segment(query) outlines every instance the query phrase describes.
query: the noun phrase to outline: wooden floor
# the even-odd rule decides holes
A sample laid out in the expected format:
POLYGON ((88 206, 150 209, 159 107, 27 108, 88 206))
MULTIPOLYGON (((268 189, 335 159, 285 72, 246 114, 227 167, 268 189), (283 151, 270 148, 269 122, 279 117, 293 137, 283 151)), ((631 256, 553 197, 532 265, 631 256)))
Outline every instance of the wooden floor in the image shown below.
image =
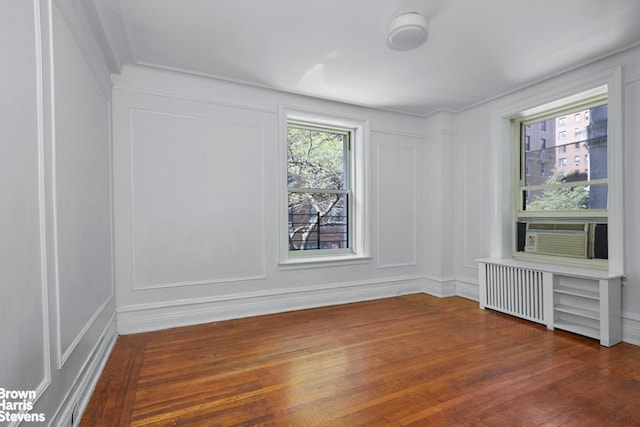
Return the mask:
POLYGON ((222 322, 120 337, 81 421, 83 426, 348 426, 640 426, 640 347, 622 343, 611 348, 601 347, 598 342, 480 309, 476 303, 458 297, 439 299, 422 294, 222 322))

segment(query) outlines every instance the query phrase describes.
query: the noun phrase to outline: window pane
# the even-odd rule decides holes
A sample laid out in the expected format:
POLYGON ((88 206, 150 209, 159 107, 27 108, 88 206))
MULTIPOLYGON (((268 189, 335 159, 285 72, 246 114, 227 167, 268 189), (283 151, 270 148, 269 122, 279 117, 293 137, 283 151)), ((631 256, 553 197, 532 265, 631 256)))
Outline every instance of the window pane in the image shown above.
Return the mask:
POLYGON ((302 126, 289 125, 288 130, 288 187, 293 188, 336 189, 345 189, 346 166, 346 146, 348 134, 326 129, 306 128, 302 126))
POLYGON ((525 164, 527 168, 525 183, 528 186, 540 185, 549 183, 549 181, 558 182, 587 181, 607 178, 607 137, 602 137, 589 140, 581 141, 578 149, 574 149, 575 143, 559 145, 549 148, 542 148, 525 152, 525 164), (571 145, 571 154, 566 151, 567 145, 571 145), (552 179, 554 175, 564 177, 564 181, 558 178, 552 179))
POLYGON ((348 236, 348 194, 305 193, 289 192, 289 251, 319 249, 340 249, 349 247, 348 236))
MULTIPOLYGON (((577 192, 568 192, 566 188, 556 189, 550 187, 560 183, 575 182, 586 182, 607 179, 607 104, 553 118, 522 128, 524 134, 522 139, 523 165, 522 178, 526 187, 544 186, 549 185, 549 189, 538 189, 530 191, 526 196, 524 205, 527 210, 606 209, 606 196, 604 206, 597 192, 603 185, 593 186, 583 207, 578 207, 577 192), (555 208, 551 206, 577 206, 573 208, 555 208), (544 195, 545 199, 554 198, 553 202, 538 199, 544 195), (574 132, 565 132, 567 127, 573 128, 574 132), (559 200, 560 195, 564 195, 568 200, 559 200)), ((572 189, 585 188, 589 187, 581 186, 572 189)))
POLYGON ((600 209, 607 209, 607 198, 608 184, 598 184, 596 185, 584 185, 572 187, 551 188, 540 190, 525 191, 523 195, 525 202, 525 210, 530 211, 566 211, 577 210, 600 209))

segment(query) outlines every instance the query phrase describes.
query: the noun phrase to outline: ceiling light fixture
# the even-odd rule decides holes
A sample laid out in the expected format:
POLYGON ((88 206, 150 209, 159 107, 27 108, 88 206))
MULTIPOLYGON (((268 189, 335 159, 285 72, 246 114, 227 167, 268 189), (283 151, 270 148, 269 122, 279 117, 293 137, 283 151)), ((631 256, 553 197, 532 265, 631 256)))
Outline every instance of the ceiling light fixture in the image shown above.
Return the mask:
POLYGON ((386 38, 386 43, 388 47, 394 50, 404 51, 414 49, 423 44, 426 40, 428 35, 427 28, 427 21, 425 17, 416 12, 408 12, 396 16, 390 23, 386 38))

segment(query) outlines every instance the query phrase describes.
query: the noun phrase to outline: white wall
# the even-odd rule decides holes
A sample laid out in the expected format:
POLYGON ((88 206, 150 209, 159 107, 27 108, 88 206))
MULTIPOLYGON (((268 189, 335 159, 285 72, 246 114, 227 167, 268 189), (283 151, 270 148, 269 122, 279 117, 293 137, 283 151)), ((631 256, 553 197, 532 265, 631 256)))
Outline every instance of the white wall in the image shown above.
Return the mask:
POLYGON ((424 273, 427 281, 425 292, 444 297, 459 294, 466 297, 467 291, 463 286, 456 286, 454 263, 454 244, 455 219, 453 215, 454 197, 454 181, 459 171, 454 166, 453 152, 454 124, 454 114, 442 112, 427 118, 424 123, 425 143, 423 156, 420 167, 423 171, 424 199, 423 197, 422 215, 425 222, 420 244, 423 248, 424 273))
POLYGON ((640 227, 637 220, 640 214, 639 195, 640 170, 637 165, 640 158, 638 146, 640 103, 640 46, 568 72, 548 80, 474 107, 457 114, 455 118, 455 153, 451 165, 457 172, 454 179, 456 196, 455 209, 456 228, 455 251, 455 273, 459 290, 463 288, 476 293, 470 297, 477 299, 477 268, 476 259, 493 255, 501 247, 499 224, 504 209, 509 202, 495 196, 502 191, 500 187, 509 184, 509 178, 492 180, 492 172, 501 165, 500 153, 495 151, 496 125, 502 112, 509 111, 537 98, 542 94, 557 93, 559 98, 567 95, 567 91, 581 81, 587 81, 595 76, 605 75, 620 67, 622 77, 622 147, 624 192, 623 211, 624 259, 614 264, 622 264, 628 280, 623 287, 623 340, 640 345, 640 267, 637 261, 640 251, 640 227))
POLYGON ((123 333, 416 292, 477 298, 477 259, 489 255, 494 215, 504 207, 491 204, 496 188, 491 179, 492 126, 496 113, 538 93, 566 86, 576 79, 621 65, 623 82, 625 272, 629 278, 623 289, 624 340, 640 344, 640 266, 636 261, 640 238, 640 195, 638 170, 640 122, 640 47, 455 114, 442 112, 425 119, 303 97, 201 77, 134 66, 113 77, 113 93, 106 63, 85 17, 72 0, 8 0, 0 5, 0 53, 15 66, 3 68, 0 152, 1 211, 0 330, 3 342, 0 358, 0 388, 38 391, 33 413, 44 413, 49 425, 68 425, 76 403, 81 411, 115 340, 116 328, 123 333), (369 158, 367 197, 371 209, 367 227, 371 257, 357 263, 291 267, 278 264, 282 206, 279 119, 282 104, 367 120, 372 131, 365 145, 369 158))
POLYGON ((38 130, 38 95, 37 50, 33 2, 13 1, 0 3, 0 26, 3 30, 0 40, 0 54, 4 58, 12 58, 14 67, 4 67, 3 77, 0 81, 2 100, 0 118, 0 236, 0 257, 2 265, 0 272, 0 333, 3 343, 0 352, 0 386, 9 389, 24 389, 44 391, 50 382, 50 378, 46 281, 44 276, 42 247, 44 242, 41 220, 44 213, 41 197, 39 173, 43 145, 38 130))
MULTIPOLYGON (((220 319, 423 291, 425 287, 423 233, 425 214, 422 158, 424 154, 423 119, 308 98, 189 75, 129 65, 114 80, 114 186, 118 330, 125 333, 220 319), (285 172, 280 168, 279 113, 282 104, 338 116, 345 115, 369 121, 372 133, 364 145, 371 159, 368 193, 371 210, 369 229, 371 258, 362 263, 289 268, 278 264, 281 216, 279 178, 285 172)), ((441 271, 434 271, 431 278, 434 293, 442 291, 441 271)))
POLYGON ((0 84, 2 96, 0 155, 1 190, 0 251, 2 266, 0 273, 0 329, 3 342, 0 354, 0 387, 10 390, 37 391, 37 399, 31 413, 45 415, 45 425, 69 425, 75 404, 81 410, 115 339, 115 302, 113 289, 110 127, 110 95, 108 74, 83 26, 85 22, 71 2, 10 0, 0 3, 0 52, 7 61, 0 84))

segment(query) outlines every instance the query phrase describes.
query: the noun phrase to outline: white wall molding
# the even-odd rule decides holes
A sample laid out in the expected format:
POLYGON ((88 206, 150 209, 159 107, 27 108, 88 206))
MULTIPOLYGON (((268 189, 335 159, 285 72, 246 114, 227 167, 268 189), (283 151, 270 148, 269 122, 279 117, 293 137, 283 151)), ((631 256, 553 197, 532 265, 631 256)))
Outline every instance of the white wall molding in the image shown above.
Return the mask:
POLYGON ((414 266, 417 264, 418 208, 421 204, 419 194, 419 168, 417 162, 420 156, 418 144, 406 140, 400 141, 381 142, 376 144, 376 203, 377 269, 414 266), (396 163, 403 163, 404 167, 400 170, 393 171, 392 167, 396 163), (387 182, 393 183, 392 188, 384 187, 387 182), (403 231, 401 235, 395 236, 399 230, 403 231), (399 236, 401 241, 393 240, 399 236), (386 259, 400 256, 391 260, 386 259), (386 149, 386 155, 382 154, 386 149))
POLYGON ((623 82, 623 86, 626 88, 628 86, 640 81, 640 73, 632 75, 630 75, 626 76, 623 82))
POLYGON ((623 314, 622 323, 622 337, 624 342, 640 346, 640 315, 627 315, 623 314))
POLYGON ((120 2, 116 0, 90 0, 83 3, 84 11, 98 43, 103 52, 112 73, 119 73, 124 64, 133 61, 133 56, 127 30, 120 7, 120 2))
MULTIPOLYGON (((474 175, 472 171, 466 167, 462 167, 462 173, 464 186, 463 191, 464 202, 462 208, 462 232, 463 236, 468 236, 472 235, 470 231, 480 230, 480 242, 484 241, 485 231, 486 227, 478 227, 477 225, 482 223, 477 216, 481 211, 477 203, 478 196, 477 193, 477 187, 470 188, 470 183, 477 185, 482 176, 474 175)), ((474 252, 478 247, 478 242, 464 237, 462 251, 462 262, 465 267, 471 266, 474 259, 474 252), (472 248, 470 246, 473 242, 476 246, 472 248)), ((477 162, 477 158, 471 150, 475 148, 465 143, 462 149, 463 165, 467 165, 470 163, 477 162)))
POLYGON ((479 132, 488 132, 489 128, 490 128, 490 124, 489 120, 484 121, 480 121, 476 123, 472 122, 468 123, 462 120, 462 124, 453 131, 455 137, 462 137, 463 135, 468 133, 472 135, 479 132))
MULTIPOLYGON (((129 204, 127 215, 131 225, 128 229, 130 247, 131 291, 137 291, 166 288, 176 288, 251 280, 266 279, 266 213, 265 164, 265 127, 259 123, 229 119, 216 118, 203 112, 193 113, 168 112, 157 109, 130 108, 128 112, 129 128, 128 152, 129 204), (157 185, 158 170, 149 169, 149 159, 136 153, 139 146, 146 147, 151 144, 157 145, 156 152, 165 153, 178 148, 174 144, 180 141, 162 141, 165 145, 160 144, 162 137, 149 141, 136 139, 135 126, 149 126, 138 124, 150 119, 167 123, 172 119, 177 130, 187 122, 192 126, 208 126, 207 138, 214 138, 207 144, 224 145, 222 141, 216 141, 214 135, 230 127, 240 130, 249 131, 254 139, 236 140, 236 148, 242 142, 247 152, 253 146, 255 154, 254 163, 261 165, 250 170, 258 177, 255 181, 263 183, 258 194, 247 200, 252 206, 241 205, 249 211, 260 212, 256 219, 248 224, 259 224, 252 234, 261 250, 251 258, 245 258, 244 262, 248 266, 241 271, 226 271, 222 264, 218 268, 198 266, 207 270, 198 277, 184 277, 185 280, 177 280, 173 277, 160 277, 142 280, 152 270, 157 270, 142 262, 140 258, 149 257, 149 248, 144 251, 141 247, 149 236, 139 230, 141 224, 157 224, 158 219, 144 210, 145 205, 138 200, 142 198, 148 201, 150 197, 158 197, 149 187, 137 187, 137 181, 147 182, 152 178, 157 185), (142 189, 139 194, 135 191, 142 189)), ((191 202, 196 203, 200 200, 206 200, 206 193, 212 190, 206 188, 196 191, 194 186, 191 202), (202 195, 197 200, 194 195, 202 195)), ((217 228, 211 231, 211 236, 221 239, 221 234, 228 225, 218 224, 217 228)), ((209 164, 218 165, 207 169, 213 171, 224 166, 218 160, 209 159, 209 164)), ((172 259, 176 262, 175 268, 184 267, 185 272, 191 269, 187 265, 183 266, 176 254, 172 259)), ((217 256, 211 256, 210 259, 223 258, 222 249, 217 249, 217 256)), ((200 208, 212 211, 218 208, 210 204, 200 208)), ((176 222, 183 230, 187 228, 185 222, 176 222)), ((223 179, 208 179, 208 181, 222 183, 223 179)), ((201 140, 193 143, 197 146, 206 143, 201 140)), ((211 153, 201 153, 203 158, 211 153)), ((184 169, 177 172, 184 175, 184 169)), ((210 251, 214 249, 201 247, 210 251)), ((249 239, 238 239, 243 242, 249 239)))
MULTIPOLYGON (((113 302, 115 297, 112 292, 108 297, 99 307, 79 332, 74 339, 65 350, 64 352, 60 351, 59 358, 59 364, 58 368, 62 367, 81 341, 86 335, 90 328, 94 326, 96 319, 102 315, 107 307, 112 308, 110 302, 113 302)), ((58 333, 58 348, 61 349, 62 345, 60 341, 60 337, 61 333, 58 333)))
POLYGON ((109 69, 104 57, 104 54, 97 41, 96 36, 90 24, 86 14, 79 0, 54 0, 54 4, 57 6, 73 35, 75 40, 89 67, 94 74, 97 81, 106 98, 110 99, 112 86, 109 69))
POLYGON ((426 131, 422 137, 426 141, 433 138, 455 136, 457 131, 445 129, 437 129, 439 130, 426 131))
POLYGON ((88 404, 97 383, 112 351, 118 337, 115 312, 113 312, 105 327, 95 345, 87 357, 74 382, 72 387, 68 391, 54 415, 49 420, 51 425, 65 426, 78 425, 80 419, 88 404), (71 422, 74 411, 76 418, 73 425, 71 422))
MULTIPOLYGON (((53 289, 53 309, 55 320, 57 368, 61 369, 97 318, 113 299, 114 291, 113 285, 102 302, 95 302, 95 312, 87 314, 86 323, 80 327, 65 347, 63 343, 64 337, 62 298, 67 297, 63 293, 61 277, 61 264, 64 252, 61 241, 60 226, 62 219, 60 212, 66 204, 60 202, 59 192, 62 181, 61 176, 66 168, 59 168, 59 162, 64 160, 60 153, 62 149, 60 141, 70 144, 69 138, 60 138, 60 134, 65 127, 62 113, 58 113, 56 106, 72 97, 65 97, 57 90, 64 80, 64 72, 59 72, 61 65, 56 66, 57 54, 65 58, 63 48, 71 48, 63 45, 67 31, 78 49, 79 64, 86 64, 86 76, 96 88, 94 99, 100 102, 108 116, 110 95, 110 87, 107 92, 100 74, 96 72, 95 59, 89 56, 78 39, 78 30, 72 27, 73 19, 81 19, 76 15, 70 20, 62 8, 64 4, 53 0, 48 18, 48 68, 50 88, 46 105, 50 128, 46 129, 48 136, 48 151, 42 156, 46 159, 45 170, 49 169, 46 179, 48 186, 45 190, 48 195, 48 203, 49 221, 46 225, 50 234, 48 252, 50 258, 47 263, 49 270, 49 284, 53 289)), ((105 130, 109 133, 109 118, 105 116, 105 130)), ((110 135, 105 135, 105 143, 109 143, 109 157, 110 155, 110 135)), ((109 168, 112 163, 109 158, 109 168)), ((75 51, 70 49, 67 53, 75 51)))
POLYGON ((254 276, 219 278, 214 278, 197 281, 174 282, 162 283, 156 283, 145 285, 138 285, 136 281, 133 282, 132 291, 137 292, 157 289, 174 288, 182 288, 194 286, 201 286, 214 285, 223 283, 242 282, 260 280, 264 280, 267 278, 266 273, 254 276))
POLYGON ((49 296, 47 274, 47 259, 46 196, 45 192, 46 184, 45 154, 44 91, 44 82, 43 29, 41 18, 40 0, 33 0, 35 28, 36 73, 37 119, 38 183, 40 249, 41 289, 43 324, 43 355, 44 377, 37 389, 38 398, 44 393, 51 383, 51 344, 49 316, 49 296))
POLYGON ((479 302, 479 287, 477 279, 472 279, 468 278, 461 280, 460 279, 456 280, 456 295, 464 298, 479 302))
POLYGON ((387 129, 375 127, 372 127, 371 132, 372 134, 375 133, 383 134, 393 136, 398 136, 408 138, 417 139, 422 141, 425 137, 425 135, 417 133, 391 129, 387 129))
POLYGON ((441 298, 455 296, 456 294, 456 281, 454 277, 442 277, 442 278, 427 276, 425 278, 424 293, 441 298))
POLYGON ((146 304, 135 304, 118 307, 118 332, 124 334, 163 329, 224 320, 339 304, 375 299, 422 292, 424 288, 424 278, 412 276, 403 277, 330 284, 276 290, 269 292, 252 292, 208 298, 202 298, 146 304))
POLYGON ((179 95, 168 91, 164 91, 157 89, 140 88, 123 81, 115 76, 114 79, 115 80, 114 89, 129 92, 133 94, 138 93, 157 97, 190 102, 201 104, 241 110, 246 110, 263 113, 277 114, 278 111, 276 107, 272 108, 268 107, 260 107, 246 103, 242 103, 226 102, 214 99, 210 97, 204 97, 185 95, 179 95))

